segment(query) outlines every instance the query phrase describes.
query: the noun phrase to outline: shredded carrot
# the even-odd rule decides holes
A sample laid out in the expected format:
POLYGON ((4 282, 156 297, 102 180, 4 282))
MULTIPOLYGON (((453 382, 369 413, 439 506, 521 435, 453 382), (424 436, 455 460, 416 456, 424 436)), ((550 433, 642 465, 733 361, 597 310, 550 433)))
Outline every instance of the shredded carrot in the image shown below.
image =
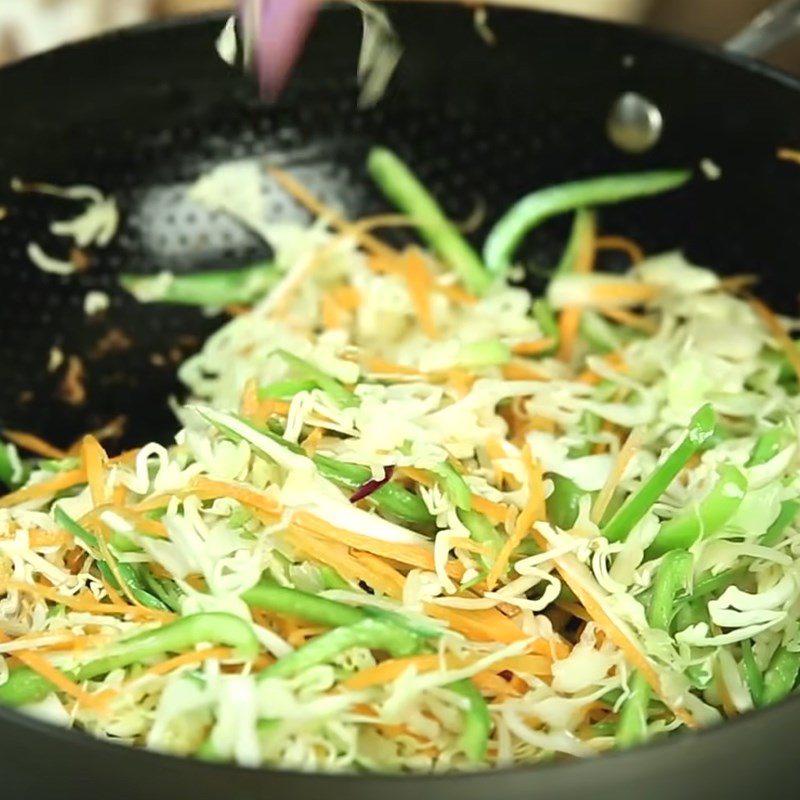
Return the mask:
POLYGON ((617 306, 632 306, 645 304, 655 299, 661 292, 660 287, 648 284, 630 281, 625 283, 620 282, 594 285, 591 290, 591 296, 592 304, 598 307, 610 305, 617 306))
POLYGON ((618 455, 605 483, 595 501, 591 513, 591 519, 596 524, 600 524, 617 487, 631 461, 641 447, 643 440, 643 433, 639 430, 634 430, 629 434, 618 455))
POLYGON ((782 350, 800 379, 800 348, 787 332, 777 315, 763 302, 755 298, 750 298, 748 302, 774 338, 782 350))
POLYGON ((474 510, 485 515, 494 521, 499 523, 505 521, 510 507, 502 503, 494 502, 475 494, 472 494, 472 506, 474 510))
POLYGON ((639 314, 620 308, 611 308, 599 307, 599 313, 617 323, 651 334, 655 333, 658 329, 657 323, 652 319, 643 314, 639 314))
POLYGON ((537 521, 546 519, 545 500, 545 491, 541 466, 531 455, 530 447, 526 444, 523 449, 522 456, 528 478, 528 501, 516 521, 513 533, 506 541, 501 549, 486 578, 487 589, 492 590, 505 570, 513 553, 522 541, 531 531, 533 524, 537 521))
POLYGON ((325 434, 325 429, 320 427, 315 427, 308 435, 302 443, 302 446, 308 455, 314 455, 318 447, 319 443, 325 434))
POLYGON ((88 435, 83 438, 81 446, 81 459, 86 471, 87 478, 93 502, 96 507, 105 504, 105 485, 107 454, 98 441, 92 435, 88 435))
POLYGON ((637 264, 645 260, 645 255, 644 251, 640 245, 627 237, 606 235, 598 237, 595 241, 595 247, 599 250, 617 250, 625 252, 629 257, 633 264, 637 264))
POLYGON ((165 525, 158 520, 154 520, 149 518, 143 514, 135 512, 134 509, 123 507, 112 508, 119 516, 131 522, 139 533, 144 533, 155 538, 169 538, 169 533, 165 525))
POLYGON ((418 248, 409 248, 406 252, 404 257, 405 275, 408 286, 409 293, 422 329, 428 338, 433 339, 437 338, 437 331, 431 305, 431 292, 433 281, 432 276, 427 266, 425 254, 418 248))
POLYGON ((505 380, 514 381, 548 381, 551 379, 544 373, 534 368, 524 361, 512 360, 501 368, 502 375, 505 380))
POLYGON ((800 164, 800 150, 785 147, 777 150, 777 157, 782 160, 791 161, 800 164))
POLYGON ((180 654, 150 667, 134 679, 137 682, 146 677, 167 675, 185 666, 197 664, 209 660, 228 660, 234 656, 234 651, 227 647, 213 647, 180 654))
POLYGON ((393 584, 394 589, 392 596, 398 597, 402 596, 403 589, 405 582, 405 578, 399 571, 395 569, 385 560, 368 552, 352 551, 351 555, 365 566, 370 573, 374 575, 380 575, 385 582, 393 584))
POLYGON ((10 430, 4 430, 3 435, 6 439, 23 449, 45 458, 60 460, 67 457, 66 451, 56 447, 43 439, 33 434, 22 431, 10 430))
POLYGON ((360 292, 355 287, 349 286, 340 286, 331 290, 331 295, 339 307, 350 312, 355 311, 361 304, 363 300, 360 292))
MULTIPOLYGON (((603 357, 603 360, 611 367, 619 372, 626 372, 628 368, 622 353, 616 352, 603 357)), ((586 383, 592 385, 597 385, 602 381, 602 377, 590 368, 585 370, 576 377, 576 382, 586 383)))
POLYGON ((396 251, 388 245, 378 239, 363 231, 363 227, 349 221, 339 212, 328 206, 316 197, 294 177, 285 171, 270 165, 267 170, 271 177, 289 194, 308 209, 335 229, 356 239, 362 247, 369 252, 387 257, 395 260, 398 256, 396 251))
POLYGON ((113 587, 107 581, 103 580, 102 584, 106 593, 106 595, 113 604, 118 605, 125 605, 125 601, 113 587))
POLYGON ((250 379, 245 385, 242 396, 241 405, 241 414, 251 420, 262 424, 273 415, 286 416, 289 412, 292 403, 275 399, 261 400, 258 395, 258 389, 255 379, 250 379))
POLYGON ((560 314, 558 323, 559 331, 559 341, 558 358, 563 361, 570 361, 573 355, 579 332, 582 315, 581 309, 574 307, 563 308, 560 314))
POLYGON ((431 474, 424 470, 412 467, 399 467, 398 472, 402 475, 409 478, 417 483, 427 487, 431 487, 435 484, 435 480, 431 474))
POLYGON ((555 345, 555 341, 549 338, 535 340, 518 342, 512 346, 512 352, 516 355, 538 355, 550 351, 555 345))
POLYGON ((229 498, 236 500, 241 503, 271 516, 280 516, 282 511, 280 503, 272 497, 243 485, 213 480, 200 475, 193 482, 194 493, 206 499, 229 498))
POLYGON ((435 291, 445 296, 452 302, 465 305, 473 305, 477 302, 477 298, 459 286, 437 283, 434 286, 435 291))
POLYGON ((139 617, 167 622, 175 619, 175 614, 157 610, 135 606, 104 603, 97 601, 88 593, 88 597, 83 595, 77 596, 64 595, 52 588, 36 583, 30 583, 13 580, 8 580, 0 583, 0 587, 4 590, 12 590, 44 598, 54 603, 63 605, 74 610, 87 613, 127 615, 135 618, 139 617))
MULTIPOLYGON (((104 704, 98 701, 97 697, 86 692, 43 657, 31 651, 22 650, 13 652, 13 657, 51 683, 55 688, 74 699, 83 706, 90 709, 99 710, 104 704)), ((12 640, 0 630, 0 642, 6 643, 12 640)))
POLYGON ((453 369, 445 373, 448 385, 456 392, 459 397, 464 397, 469 393, 478 377, 475 373, 460 369, 453 369))
POLYGON ((728 276, 720 279, 717 288, 719 291, 726 292, 733 294, 739 294, 750 288, 759 281, 759 276, 752 274, 743 274, 728 276))
POLYGON ((337 329, 342 326, 343 320, 342 309, 329 292, 322 295, 321 310, 321 316, 323 327, 327 330, 332 330, 337 329))
POLYGON ((86 482, 86 471, 83 467, 61 473, 46 481, 20 489, 0 498, 0 508, 8 508, 31 500, 49 497, 59 492, 79 484, 86 482))
POLYGON ((390 362, 378 357, 373 356, 365 360, 365 364, 370 373, 388 375, 400 375, 421 376, 422 374, 415 368, 397 364, 390 362))
POLYGON ((126 486, 120 482, 115 485, 112 493, 111 504, 118 507, 124 506, 126 501, 128 491, 126 486))
MULTIPOLYGON (((29 545, 33 549, 45 547, 56 547, 68 545, 72 542, 72 536, 62 531, 50 531, 38 528, 34 528, 26 531, 28 539, 29 545)), ((0 532, 0 540, 6 540, 14 538, 21 531, 17 530, 10 530, 6 532, 0 532)))

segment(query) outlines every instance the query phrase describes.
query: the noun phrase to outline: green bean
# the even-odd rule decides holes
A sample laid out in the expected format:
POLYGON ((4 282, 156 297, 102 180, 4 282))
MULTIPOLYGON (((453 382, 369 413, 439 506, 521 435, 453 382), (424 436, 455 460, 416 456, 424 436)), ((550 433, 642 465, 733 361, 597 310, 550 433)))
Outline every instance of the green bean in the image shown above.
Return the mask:
POLYGON ((740 507, 747 489, 747 479, 739 469, 731 465, 724 465, 718 469, 719 478, 706 497, 693 509, 662 524, 654 540, 647 549, 645 555, 647 559, 657 558, 670 550, 687 549, 699 539, 713 535, 727 523, 740 507))
POLYGON ((287 380, 274 382, 264 387, 259 388, 258 393, 259 399, 264 400, 270 399, 285 400, 290 400, 297 394, 303 391, 310 391, 319 387, 317 381, 310 379, 304 380, 287 380))
POLYGON ((450 463, 445 461, 432 470, 438 479, 442 489, 450 501, 459 509, 463 511, 468 511, 472 508, 471 490, 459 472, 450 463))
POLYGON ((794 437, 791 430, 788 426, 777 426, 761 434, 757 440, 746 466, 750 467, 760 465, 768 462, 774 458, 779 452, 789 445, 794 437))
POLYGON ((242 598, 249 606, 298 617, 313 623, 333 627, 352 625, 366 618, 362 610, 351 606, 295 589, 281 586, 270 581, 262 580, 261 582, 243 594, 242 598))
POLYGON ((310 363, 283 349, 279 349, 273 352, 293 369, 302 375, 304 380, 313 380, 321 390, 328 394, 335 404, 341 408, 352 407, 358 405, 358 401, 354 394, 341 383, 310 363))
MULTIPOLYGON (((674 550, 665 556, 656 575, 647 616, 649 625, 655 629, 668 631, 672 620, 676 595, 685 587, 691 576, 693 564, 693 557, 685 551, 674 550)), ((642 742, 646 738, 648 709, 651 696, 651 687, 642 674, 637 671, 632 679, 630 695, 625 701, 621 710, 616 739, 618 747, 626 748, 642 742)))
POLYGON ((593 242, 596 235, 597 223, 597 216, 594 211, 584 208, 578 208, 575 214, 569 238, 559 263, 553 276, 563 275, 573 272, 586 244, 593 242))
POLYGON ((496 224, 489 234, 484 247, 484 260, 490 271, 503 274, 510 266, 515 253, 525 236, 532 230, 550 218, 575 209, 616 203, 631 199, 657 194, 677 188, 689 180, 691 173, 687 171, 659 171, 599 177, 555 186, 536 191, 524 197, 514 204, 496 224))
POLYGON ((232 305, 253 303, 269 292, 277 283, 281 276, 272 264, 264 262, 247 268, 219 270, 182 275, 171 275, 166 279, 161 275, 152 276, 122 275, 119 282, 141 302, 158 302, 183 305, 221 307, 232 305))
POLYGON ((681 442, 653 472, 650 476, 602 528, 602 534, 611 542, 624 540, 634 527, 645 515, 707 439, 713 434, 715 426, 715 413, 710 405, 705 405, 692 417, 687 434, 681 442))
POLYGON ((320 565, 319 569, 322 579, 323 585, 325 589, 342 589, 347 590, 351 588, 350 584, 340 576, 336 570, 327 565, 320 565))
POLYGON ((741 643, 742 655, 742 662, 745 678, 754 706, 759 707, 763 704, 764 682, 764 678, 754 658, 752 647, 752 643, 750 639, 746 639, 741 643))
MULTIPOLYGON (((16 472, 13 456, 16 452, 13 445, 9 444, 0 443, 0 481, 10 489, 15 489, 18 484, 14 480, 14 476, 16 472)), ((16 462, 20 461, 17 455, 16 462)))
POLYGON ((181 603, 181 594, 174 582, 169 580, 156 578, 148 568, 143 571, 143 579, 151 594, 155 596, 170 610, 177 613, 180 611, 181 603))
POLYGON ((37 468, 50 472, 59 473, 80 467, 80 459, 72 457, 61 459, 42 459, 35 462, 37 468))
POLYGON ((472 680, 466 679, 446 685, 448 689, 467 699, 468 703, 468 708, 464 716, 464 728, 461 735, 460 742, 462 748, 469 759, 476 763, 484 761, 488 747, 488 742, 492 727, 492 722, 487 703, 480 691, 472 680))
POLYGON ((624 336, 601 316, 591 311, 584 311, 581 317, 581 324, 580 331, 581 337, 593 351, 601 355, 618 350, 625 342, 634 337, 624 336))
POLYGON ((726 570, 716 575, 707 575, 697 580, 691 593, 684 601, 700 599, 710 594, 726 588, 747 572, 748 568, 745 566, 726 570))
POLYGON ((327 662, 353 648, 360 647, 387 651, 394 657, 405 657, 417 652, 421 645, 421 640, 411 632, 395 625, 378 619, 367 618, 346 627, 337 627, 311 640, 298 649, 284 656, 257 674, 259 680, 276 677, 283 678, 291 678, 314 666, 327 662))
POLYGON ((768 529, 761 539, 760 544, 766 547, 773 547, 779 542, 787 527, 793 523, 800 509, 800 502, 792 499, 782 502, 778 516, 768 529))
POLYGON ((775 703, 787 697, 795 687, 800 671, 800 653, 788 651, 785 647, 780 647, 773 657, 764 675, 764 685, 762 697, 762 705, 767 706, 775 703))
POLYGON ((537 298, 532 305, 532 313, 545 337, 553 340, 555 344, 551 352, 555 350, 557 346, 560 334, 558 325, 554 311, 549 301, 544 298, 537 298))
MULTIPOLYGON (((56 507, 54 514, 55 521, 70 534, 85 543, 93 552, 97 565, 103 576, 117 591, 121 588, 113 571, 104 561, 96 556, 94 552, 98 550, 97 538, 69 516, 61 507, 56 507)), ((143 605, 149 608, 166 611, 170 610, 163 602, 149 592, 147 590, 134 566, 120 561, 117 565, 118 573, 134 597, 143 605)))
POLYGON ((486 340, 463 345, 458 356, 458 365, 465 369, 475 370, 491 366, 500 366, 506 364, 511 360, 512 352, 509 346, 498 340, 486 340))
POLYGON ((455 270, 469 291, 478 295, 485 294, 492 282, 492 277, 486 270, 478 254, 446 216, 440 205, 408 167, 396 154, 385 148, 373 148, 369 153, 367 166, 371 177, 387 197, 403 212, 413 218, 421 236, 442 259, 455 270))
POLYGON ((499 533, 495 525, 482 513, 469 509, 471 510, 459 510, 457 513, 460 520, 469 531, 472 539, 477 542, 488 546, 492 551, 493 555, 489 560, 493 563, 495 557, 502 547, 504 539, 499 533))
MULTIPOLYGON (((173 652, 182 652, 204 642, 233 647, 243 659, 251 660, 258 654, 259 644, 250 624, 241 618, 225 613, 193 614, 156 629, 150 630, 119 642, 107 656, 87 663, 68 675, 76 682, 83 682, 144 661, 150 658, 173 652)), ((0 705, 17 706, 40 701, 56 688, 45 678, 27 668, 21 668, 11 673, 7 682, 0 687, 0 705)))
POLYGON ((548 520, 555 526, 563 530, 569 530, 573 528, 578 516, 581 498, 587 493, 578 487, 572 480, 561 475, 550 474, 549 476, 553 483, 553 490, 546 502, 548 520))

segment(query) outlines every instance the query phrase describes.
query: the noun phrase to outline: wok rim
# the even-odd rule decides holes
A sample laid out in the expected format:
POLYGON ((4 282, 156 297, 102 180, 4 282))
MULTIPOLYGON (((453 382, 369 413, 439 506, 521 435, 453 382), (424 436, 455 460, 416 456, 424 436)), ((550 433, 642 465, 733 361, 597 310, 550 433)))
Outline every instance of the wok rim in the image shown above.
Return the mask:
MULTIPOLYGON (((100 757, 111 753, 137 760, 139 766, 163 766, 201 776, 203 772, 226 776, 232 780, 242 776, 261 777, 265 783, 275 777, 321 784, 335 780, 340 787, 355 782, 388 781, 416 786, 440 787, 444 784, 476 780, 491 783, 510 778, 524 778, 531 793, 537 789, 536 782, 539 777, 569 773, 587 780, 605 764, 617 765, 633 777, 637 772, 629 768, 637 762, 645 768, 655 758, 674 763, 681 761, 681 747, 700 746, 714 736, 716 743, 728 738, 728 753, 737 753, 736 743, 747 743, 765 719, 776 721, 779 716, 790 717, 800 714, 800 694, 794 694, 772 707, 756 709, 696 731, 686 731, 622 751, 612 749, 588 758, 432 773, 418 772, 312 772, 270 765, 251 767, 230 763, 214 763, 187 756, 174 755, 105 740, 79 730, 51 724, 0 705, 0 724, 25 728, 82 757, 100 757)), ((566 25, 580 26, 632 37, 631 45, 661 46, 725 65, 800 94, 800 78, 777 67, 725 49, 713 43, 689 39, 678 34, 617 22, 547 11, 491 7, 489 11, 489 25, 494 14, 509 17, 522 15, 559 20, 566 25)), ((0 69, 0 81, 14 78, 15 74, 103 42, 134 40, 147 35, 224 23, 230 14, 218 10, 149 21, 66 43, 57 47, 19 60, 0 69)), ((394 13, 411 15, 422 14, 431 9, 469 12, 471 8, 456 9, 452 2, 429 1, 400 4, 399 0, 380 0, 394 13)), ((356 13, 354 9, 343 4, 325 3, 322 13, 356 13)))

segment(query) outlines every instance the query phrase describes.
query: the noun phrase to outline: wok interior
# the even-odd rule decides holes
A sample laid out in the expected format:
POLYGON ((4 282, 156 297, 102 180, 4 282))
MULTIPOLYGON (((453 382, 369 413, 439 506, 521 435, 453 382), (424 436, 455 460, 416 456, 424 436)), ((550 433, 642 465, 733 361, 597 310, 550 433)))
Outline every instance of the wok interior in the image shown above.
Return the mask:
MULTIPOLYGON (((798 168, 775 160, 775 147, 791 143, 799 114, 784 102, 791 88, 703 56, 675 50, 659 41, 643 43, 631 32, 610 28, 595 36, 594 26, 541 15, 495 14, 490 17, 499 43, 492 48, 481 41, 463 9, 397 9, 393 15, 408 50, 388 96, 376 109, 357 110, 354 67, 360 32, 358 16, 346 10, 326 14, 290 93, 276 105, 261 103, 249 81, 216 60, 212 47, 220 19, 113 37, 56 53, 8 71, 0 78, 0 93, 16 111, 0 131, 0 201, 11 213, 0 226, 0 414, 3 424, 34 431, 62 445, 122 414, 129 418, 123 444, 166 438, 176 426, 164 400, 177 390, 174 368, 220 321, 186 309, 137 305, 116 287, 118 274, 240 266, 270 255, 258 238, 220 215, 209 215, 185 197, 186 187, 206 168, 231 159, 259 157, 292 169, 311 190, 354 217, 383 209, 364 172, 365 153, 372 143, 386 143, 406 157, 457 220, 486 208, 485 222, 472 236, 481 242, 488 223, 527 190, 574 177, 657 166, 694 166, 708 156, 723 168, 723 180, 713 184, 701 177, 680 194, 603 211, 602 230, 636 237, 650 252, 684 246, 691 256, 722 271, 760 272, 767 297, 794 308, 793 246, 797 236, 791 218, 800 189, 798 168), (65 244, 47 233, 49 221, 72 216, 76 208, 68 202, 9 192, 11 176, 62 184, 89 183, 116 196, 122 211, 121 231, 108 249, 92 251, 92 268, 66 279, 42 273, 27 259, 26 244, 37 240, 53 253, 65 254, 65 244), (661 105, 668 121, 663 142, 646 157, 624 156, 604 139, 605 112, 621 90, 642 90, 661 105), (66 367, 46 370, 54 345, 65 357, 78 356, 86 371, 87 399, 75 406, 55 398, 66 367), (82 309, 87 290, 108 291, 112 305, 105 314, 89 318, 82 309)), ((566 229, 565 220, 549 225, 528 244, 525 260, 541 267, 552 266, 566 229)), ((302 212, 264 178, 272 219, 288 219, 302 212)))

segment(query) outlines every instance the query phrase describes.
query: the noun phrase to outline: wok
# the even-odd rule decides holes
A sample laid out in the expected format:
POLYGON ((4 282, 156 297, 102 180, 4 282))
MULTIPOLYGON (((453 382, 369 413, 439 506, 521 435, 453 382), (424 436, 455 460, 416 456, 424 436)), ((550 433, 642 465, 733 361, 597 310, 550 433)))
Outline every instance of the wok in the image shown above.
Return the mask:
MULTIPOLYGON (((348 8, 324 12, 289 93, 276 104, 263 104, 249 82, 217 60, 212 49, 222 18, 209 17, 138 28, 52 52, 0 72, 0 204, 10 211, 0 228, 0 416, 5 426, 32 430, 63 445, 121 413, 130 419, 121 445, 170 437, 176 425, 164 401, 178 390, 174 367, 221 321, 191 310, 137 305, 116 287, 118 273, 236 266, 269 255, 257 239, 221 218, 205 214, 185 199, 185 186, 210 164, 256 154, 290 168, 319 195, 355 216, 385 207, 365 177, 364 160, 369 144, 384 143, 404 155, 457 219, 469 216, 479 197, 489 210, 486 226, 518 196, 534 187, 599 173, 659 166, 691 166, 711 158, 723 171, 717 182, 700 176, 683 192, 603 211, 603 229, 635 237, 651 252, 682 246, 692 260, 728 272, 757 272, 764 296, 786 312, 797 312, 800 190, 800 166, 776 159, 776 147, 800 145, 800 84, 794 79, 728 53, 629 28, 546 14, 493 10, 489 19, 498 43, 491 48, 476 35, 470 14, 451 5, 409 5, 391 9, 407 51, 386 98, 374 109, 357 111, 354 62, 360 38, 360 19, 348 8), (92 183, 116 195, 123 213, 122 231, 107 249, 94 250, 91 270, 67 278, 44 274, 29 262, 25 248, 33 239, 55 253, 65 246, 48 235, 48 221, 72 215, 64 200, 12 193, 7 187, 12 176, 63 184, 92 183), (639 156, 618 151, 604 135, 608 109, 622 92, 636 90, 661 107, 666 124, 658 146, 639 156), (47 368, 53 346, 84 365, 86 398, 68 403, 58 396, 66 365, 47 368), (111 308, 95 317, 83 313, 88 290, 108 292, 111 308)), ((250 800, 277 796, 371 798, 565 798, 784 797, 794 792, 796 744, 800 735, 800 697, 701 733, 680 735, 640 749, 583 762, 435 777, 306 774, 210 765, 138 751, 57 729, 0 709, 0 768, 3 796, 16 800, 114 798, 250 800)), ((543 263, 557 253, 565 228, 554 222, 529 241, 525 261, 543 263)), ((276 219, 300 213, 283 195, 265 185, 276 219)))

